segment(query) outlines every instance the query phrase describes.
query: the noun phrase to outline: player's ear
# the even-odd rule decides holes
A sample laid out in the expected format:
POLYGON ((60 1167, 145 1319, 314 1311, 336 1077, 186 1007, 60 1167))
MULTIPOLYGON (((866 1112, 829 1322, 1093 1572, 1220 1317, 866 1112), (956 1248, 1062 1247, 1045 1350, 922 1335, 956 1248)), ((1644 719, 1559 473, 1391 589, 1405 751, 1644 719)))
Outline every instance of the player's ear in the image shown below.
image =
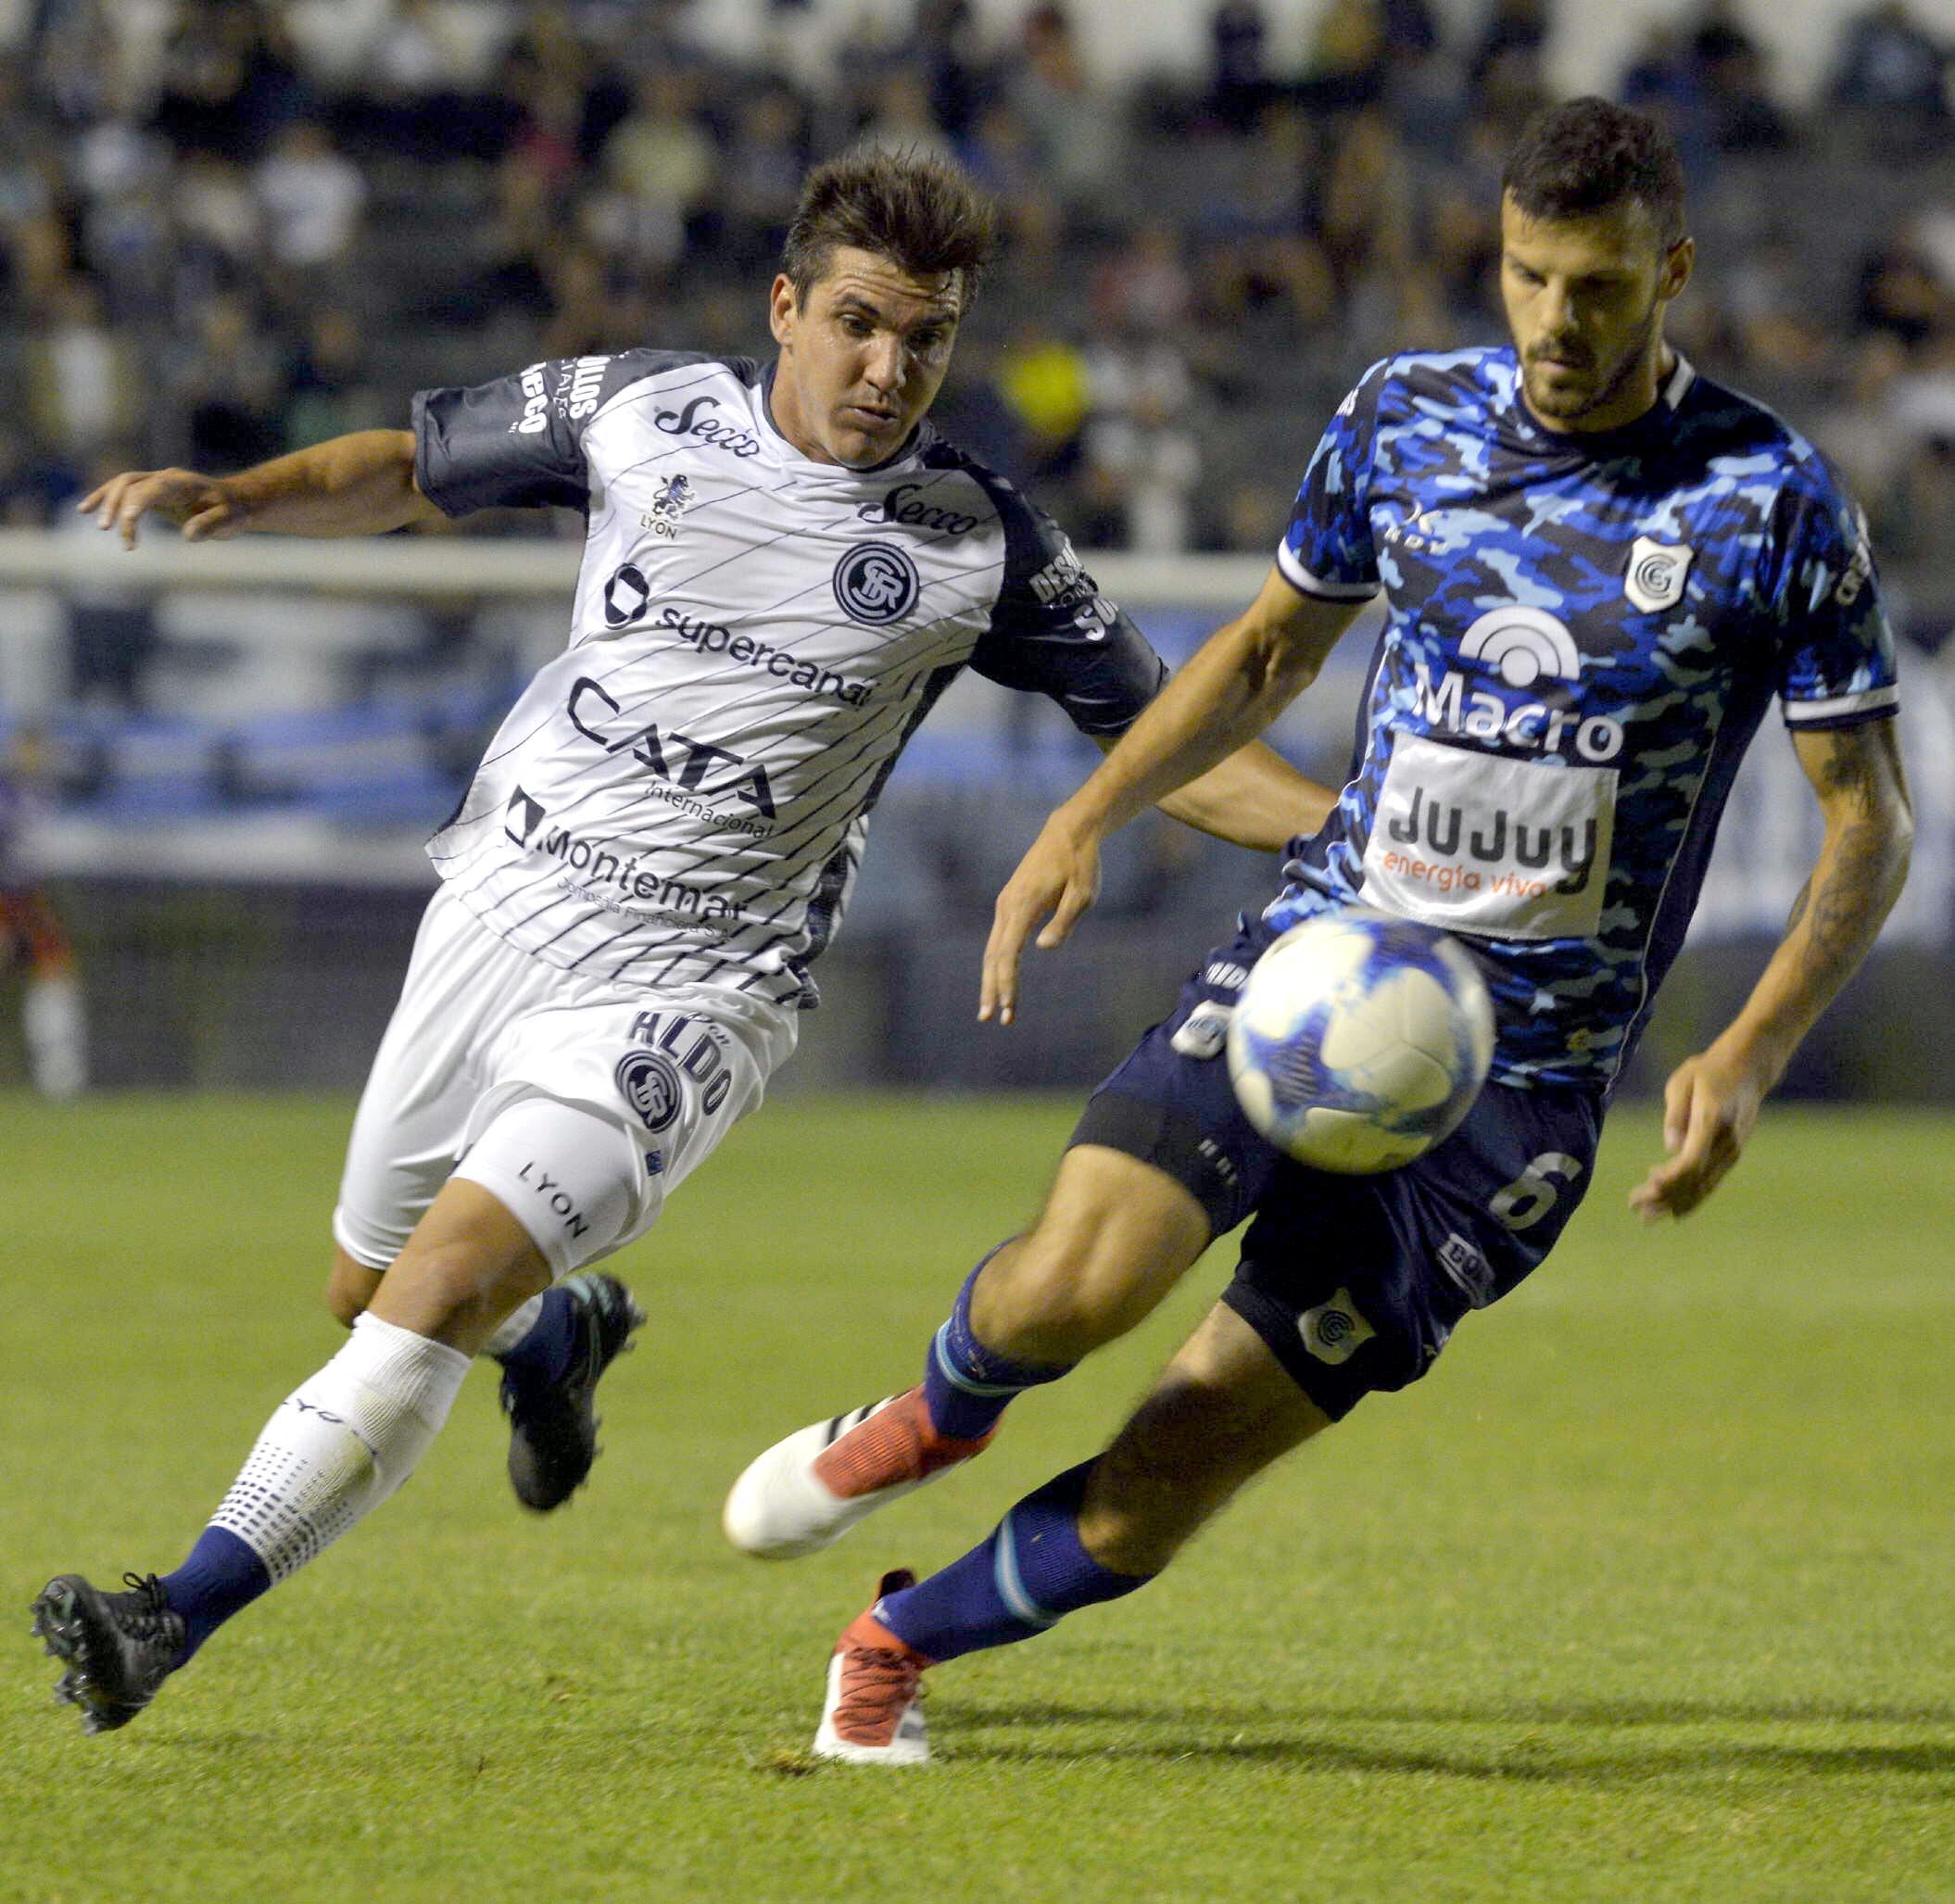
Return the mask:
POLYGON ((1686 236, 1671 248, 1666 258, 1659 289, 1659 297, 1665 302, 1672 301, 1684 290, 1693 272, 1695 258, 1695 243, 1693 238, 1686 236))
POLYGON ((792 280, 785 273, 778 273, 774 281, 769 298, 769 322, 771 333, 777 343, 785 346, 790 343, 795 322, 800 313, 799 298, 792 280))

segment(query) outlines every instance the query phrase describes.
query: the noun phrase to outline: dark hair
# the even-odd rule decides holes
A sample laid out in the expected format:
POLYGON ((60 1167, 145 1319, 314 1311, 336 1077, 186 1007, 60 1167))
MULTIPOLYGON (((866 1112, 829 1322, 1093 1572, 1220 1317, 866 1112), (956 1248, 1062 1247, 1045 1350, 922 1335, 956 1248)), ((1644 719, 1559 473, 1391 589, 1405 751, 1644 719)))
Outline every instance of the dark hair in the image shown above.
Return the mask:
POLYGON ((830 254, 838 246, 859 248, 877 255, 915 276, 957 272, 961 310, 966 310, 996 246, 996 212, 958 165, 913 149, 864 147, 817 166, 806 180, 783 247, 781 265, 801 304, 827 267, 830 254))
POLYGON ((1666 252, 1685 236, 1684 172, 1678 151, 1667 132, 1651 117, 1595 96, 1583 96, 1542 111, 1530 120, 1509 157, 1503 178, 1503 190, 1529 218, 1551 220, 1578 218, 1599 212, 1629 197, 1645 206, 1666 252))

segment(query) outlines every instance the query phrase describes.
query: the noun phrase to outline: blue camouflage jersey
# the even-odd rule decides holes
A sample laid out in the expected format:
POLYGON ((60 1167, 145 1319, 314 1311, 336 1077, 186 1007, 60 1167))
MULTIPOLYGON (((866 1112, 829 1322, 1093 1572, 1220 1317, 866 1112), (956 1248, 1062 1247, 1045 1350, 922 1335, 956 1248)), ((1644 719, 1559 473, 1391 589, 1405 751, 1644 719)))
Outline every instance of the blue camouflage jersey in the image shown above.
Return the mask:
POLYGON ((1489 979, 1499 1026, 1493 1076, 1507 1083, 1609 1088, 1640 1034, 1657 987, 1682 942, 1739 760, 1774 693, 1794 730, 1839 726, 1891 714, 1897 702, 1894 642, 1878 598, 1864 522, 1819 453, 1768 410, 1677 364, 1651 411, 1620 431, 1583 435, 1545 431, 1524 408, 1512 348, 1395 357, 1372 367, 1340 408, 1318 446, 1278 558, 1282 574, 1306 596, 1357 602, 1383 588, 1389 611, 1368 680, 1353 775, 1325 828, 1302 846, 1266 919, 1280 928, 1329 906, 1358 902, 1459 933, 1489 979))

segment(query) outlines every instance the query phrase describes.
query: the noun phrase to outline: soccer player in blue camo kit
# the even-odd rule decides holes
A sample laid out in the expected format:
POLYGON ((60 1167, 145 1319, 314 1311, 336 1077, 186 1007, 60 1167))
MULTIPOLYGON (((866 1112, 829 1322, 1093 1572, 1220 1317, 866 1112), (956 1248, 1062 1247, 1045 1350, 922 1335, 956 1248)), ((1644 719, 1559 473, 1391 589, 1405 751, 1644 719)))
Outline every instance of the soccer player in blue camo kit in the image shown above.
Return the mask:
POLYGON ((1774 955, 1734 1022, 1667 1080, 1663 1158, 1630 1197, 1648 1220, 1688 1215, 1729 1171, 1794 1048, 1870 947, 1904 876, 1911 821, 1894 731, 1896 666, 1861 519, 1814 449, 1765 409, 1699 376, 1663 338, 1663 315, 1693 268, 1677 154, 1652 120, 1587 98, 1537 118, 1513 151, 1503 185, 1501 286, 1512 347, 1391 358, 1366 374, 1322 435, 1271 575, 1245 614, 1218 631, 1046 826, 999 898, 978 1015, 1010 1022, 1024 944, 1057 945, 1093 900, 1102 837, 1264 727, 1313 677, 1360 605, 1382 588, 1389 611, 1371 670, 1358 762, 1325 827, 1293 845, 1282 894, 1213 955, 1087 1106, 1039 1222, 979 1264, 931 1345, 919 1388, 800 1432, 758 1457, 727 1498, 725 1531, 747 1552, 782 1557, 826 1545, 867 1512, 982 1449, 1015 1394, 1053 1379, 1146 1315, 1214 1239, 1249 1218, 1234 1280, 1107 1449, 1021 1500, 983 1544, 923 1582, 893 1573, 835 1647, 815 1751, 839 1759, 902 1764, 927 1758, 917 1686, 931 1665, 1041 1633, 1069 1612, 1141 1587, 1247 1479, 1377 1392, 1415 1382, 1464 1317, 1510 1291, 1544 1259, 1586 1190, 1603 1112, 1685 929, 1737 762, 1774 695, 1824 817, 1823 847, 1774 955), (1249 1129, 1217 1055, 1230 1006, 1260 950, 1298 921, 1357 902, 1444 927, 1478 956, 1498 1018, 1493 1077, 1463 1127, 1420 1159, 1379 1178, 1327 1177, 1280 1155, 1249 1129))
MULTIPOLYGON (((1057 526, 927 422, 993 233, 991 212, 955 167, 916 155, 865 151, 827 162, 807 180, 766 308, 779 351, 773 361, 642 347, 533 367, 479 387, 423 392, 410 430, 357 432, 222 480, 183 470, 124 473, 82 505, 130 543, 150 512, 201 535, 375 533, 496 505, 566 504, 587 517, 569 641, 525 688, 429 851, 441 877, 356 1119, 335 1219, 329 1302, 352 1338, 277 1410, 183 1565, 107 1594, 77 1573, 58 1574, 34 1601, 34 1627, 65 1667, 58 1687, 95 1733, 125 1726, 219 1627, 388 1499, 440 1430, 474 1354, 503 1361, 512 1480, 526 1506, 554 1507, 585 1478, 595 1452, 592 1389, 639 1318, 621 1283, 585 1268, 649 1230, 667 1196, 760 1100, 818 995, 810 968, 832 939, 855 882, 872 806, 914 728, 963 668, 1059 701, 1081 730, 1109 747, 1156 691, 1167 671, 1132 621, 1098 593, 1057 526)), ((1178 816, 1272 851, 1331 798, 1261 745, 1172 803, 1178 816)))

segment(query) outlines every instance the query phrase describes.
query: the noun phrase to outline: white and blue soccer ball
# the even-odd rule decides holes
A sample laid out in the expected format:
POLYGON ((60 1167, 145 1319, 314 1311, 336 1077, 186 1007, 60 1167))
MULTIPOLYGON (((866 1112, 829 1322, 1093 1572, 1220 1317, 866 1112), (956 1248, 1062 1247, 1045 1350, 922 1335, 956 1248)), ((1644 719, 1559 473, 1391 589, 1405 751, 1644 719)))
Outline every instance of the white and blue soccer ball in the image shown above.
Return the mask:
POLYGON ((1266 950, 1252 971, 1228 1030, 1228 1064, 1238 1099, 1251 1122, 1272 1144, 1311 1167, 1344 1174, 1369 1174, 1394 1169, 1418 1157, 1458 1126, 1485 1081, 1494 1046, 1494 1016, 1487 989, 1469 953, 1441 930, 1367 909, 1350 908, 1314 918, 1283 934, 1266 950))

